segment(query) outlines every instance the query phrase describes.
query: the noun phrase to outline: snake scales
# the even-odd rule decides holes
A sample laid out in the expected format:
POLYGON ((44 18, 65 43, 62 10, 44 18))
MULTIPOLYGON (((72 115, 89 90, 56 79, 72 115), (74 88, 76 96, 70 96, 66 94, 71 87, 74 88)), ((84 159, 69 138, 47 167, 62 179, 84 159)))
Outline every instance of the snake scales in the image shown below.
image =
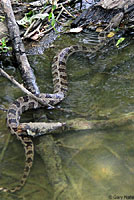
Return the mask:
MULTIPOLYGON (((7 117, 7 124, 12 134, 15 134, 20 141, 22 142, 23 146, 24 146, 26 159, 25 163, 24 172, 19 184, 14 188, 10 189, 4 187, 0 187, 0 191, 6 192, 10 192, 12 193, 17 191, 20 190, 25 183, 30 172, 30 169, 32 165, 34 156, 34 147, 33 142, 30 135, 22 133, 19 128, 20 121, 20 117, 22 113, 30 109, 35 109, 40 108, 43 106, 29 96, 25 96, 19 98, 10 105, 8 110, 7 117)), ((52 72, 54 89, 53 94, 46 94, 42 93, 38 95, 44 102, 53 106, 60 102, 66 97, 68 89, 67 82, 66 66, 66 62, 69 56, 75 52, 80 51, 86 51, 90 53, 93 53, 99 50, 93 47, 89 49, 85 47, 73 46, 71 46, 64 49, 56 56, 54 58, 52 66, 52 72)))

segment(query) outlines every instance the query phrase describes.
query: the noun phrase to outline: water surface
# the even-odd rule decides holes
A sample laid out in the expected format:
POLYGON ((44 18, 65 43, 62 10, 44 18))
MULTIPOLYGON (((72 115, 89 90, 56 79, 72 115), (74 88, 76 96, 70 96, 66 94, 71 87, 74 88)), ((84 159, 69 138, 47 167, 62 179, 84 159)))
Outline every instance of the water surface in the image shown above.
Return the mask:
MULTIPOLYGON (((68 180, 68 184, 73 192, 72 199, 89 200, 107 200, 111 194, 113 199, 119 196, 130 195, 134 195, 134 133, 133 120, 134 98, 134 69, 133 65, 134 61, 134 46, 132 41, 128 46, 126 40, 126 46, 119 49, 112 47, 106 47, 105 51, 99 53, 95 56, 86 56, 82 53, 71 56, 67 63, 67 69, 69 85, 69 90, 67 98, 59 106, 67 110, 65 112, 49 110, 51 111, 42 110, 37 112, 32 111, 24 116, 22 121, 35 120, 40 119, 46 121, 62 121, 75 120, 79 118, 89 121, 97 120, 98 123, 103 120, 103 123, 108 123, 109 120, 118 119, 123 116, 126 122, 120 126, 111 126, 108 128, 103 127, 94 129, 88 129, 82 130, 81 126, 79 130, 66 130, 59 134, 53 136, 59 147, 59 154, 62 163, 63 171, 68 180), (129 117, 130 112, 132 117, 129 117)), ((53 89, 52 83, 51 66, 53 56, 62 48, 75 44, 90 46, 96 44, 95 36, 90 33, 85 33, 77 35, 64 35, 56 40, 53 47, 46 50, 43 55, 29 56, 30 63, 33 68, 36 75, 38 84, 42 92, 47 92, 52 93, 53 89)), ((24 153, 22 145, 12 135, 9 139, 9 130, 7 129, 5 119, 7 114, 0 111, 0 154, 1 156, 6 142, 9 140, 8 146, 0 163, 0 184, 6 186, 16 185, 23 171, 24 161, 24 153)), ((39 199, 42 200, 53 199, 53 189, 49 182, 49 177, 44 171, 44 166, 43 162, 38 154, 36 154, 33 167, 28 180, 23 189, 15 195, 2 196, 1 200, 10 199, 16 199, 35 200, 39 199)), ((0 103, 6 107, 17 98, 23 94, 18 88, 4 78, 0 76, 0 103)), ((4 65, 7 72, 13 75, 16 79, 20 80, 20 76, 18 70, 14 69, 11 62, 4 65)), ((38 139, 33 140, 38 144, 38 139)))

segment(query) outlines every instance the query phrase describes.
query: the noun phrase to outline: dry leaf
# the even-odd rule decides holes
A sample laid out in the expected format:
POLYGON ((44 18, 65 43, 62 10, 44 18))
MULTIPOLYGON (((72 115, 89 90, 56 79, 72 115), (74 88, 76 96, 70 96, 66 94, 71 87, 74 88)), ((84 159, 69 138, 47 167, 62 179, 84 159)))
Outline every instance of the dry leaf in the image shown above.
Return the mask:
POLYGON ((113 37, 115 34, 114 32, 110 32, 107 36, 109 38, 113 37))

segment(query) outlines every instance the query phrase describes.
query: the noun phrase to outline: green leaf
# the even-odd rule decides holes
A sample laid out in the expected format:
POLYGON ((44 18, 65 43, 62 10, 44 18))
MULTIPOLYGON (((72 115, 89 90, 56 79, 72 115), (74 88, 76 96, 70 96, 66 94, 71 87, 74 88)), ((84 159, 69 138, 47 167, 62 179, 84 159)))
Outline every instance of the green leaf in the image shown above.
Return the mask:
POLYGON ((125 39, 126 38, 122 37, 120 38, 119 38, 116 44, 117 48, 121 42, 122 43, 125 39))
POLYGON ((2 46, 3 47, 7 46, 6 45, 6 40, 4 36, 1 40, 2 46))
POLYGON ((0 21, 4 22, 3 21, 6 19, 4 18, 6 17, 0 16, 0 21))
POLYGON ((31 9, 27 14, 26 12, 26 16, 29 17, 33 16, 34 14, 34 13, 31 9))
POLYGON ((48 17, 48 21, 50 21, 52 17, 52 12, 51 12, 48 17))
POLYGON ((7 52, 12 49, 10 48, 12 47, 8 47, 6 43, 8 42, 6 41, 8 41, 6 37, 3 37, 0 41, 0 52, 7 52))
POLYGON ((54 26, 55 24, 55 17, 53 13, 52 14, 52 20, 51 25, 54 26))
POLYGON ((54 11, 56 9, 56 5, 53 5, 52 7, 52 11, 54 11))

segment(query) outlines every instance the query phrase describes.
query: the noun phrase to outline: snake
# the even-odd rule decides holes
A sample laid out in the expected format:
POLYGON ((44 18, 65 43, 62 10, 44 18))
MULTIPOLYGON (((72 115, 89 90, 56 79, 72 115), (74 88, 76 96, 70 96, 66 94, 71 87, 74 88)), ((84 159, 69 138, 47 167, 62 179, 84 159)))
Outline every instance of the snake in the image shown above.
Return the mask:
MULTIPOLYGON (((20 120, 22 113, 23 113, 28 110, 33 109, 37 109, 43 107, 41 104, 28 95, 21 97, 17 99, 9 106, 7 114, 7 126, 9 127, 11 134, 16 135, 16 136, 21 142, 24 147, 26 160, 25 161, 24 171, 20 181, 16 187, 12 188, 0 187, 0 191, 13 193, 16 192, 21 189, 24 185, 28 177, 33 163, 34 155, 34 145, 32 140, 32 136, 22 132, 19 127, 20 125, 20 120)), ((90 49, 84 46, 72 45, 74 46, 67 47, 63 49, 54 57, 52 65, 52 69, 53 85, 54 86, 53 93, 51 94, 44 93, 36 94, 36 96, 40 98, 48 105, 48 104, 53 106, 61 102, 67 95, 68 89, 68 85, 66 69, 66 63, 69 56, 75 52, 82 51, 92 53, 96 52, 96 48, 95 47, 91 47, 90 49)))

